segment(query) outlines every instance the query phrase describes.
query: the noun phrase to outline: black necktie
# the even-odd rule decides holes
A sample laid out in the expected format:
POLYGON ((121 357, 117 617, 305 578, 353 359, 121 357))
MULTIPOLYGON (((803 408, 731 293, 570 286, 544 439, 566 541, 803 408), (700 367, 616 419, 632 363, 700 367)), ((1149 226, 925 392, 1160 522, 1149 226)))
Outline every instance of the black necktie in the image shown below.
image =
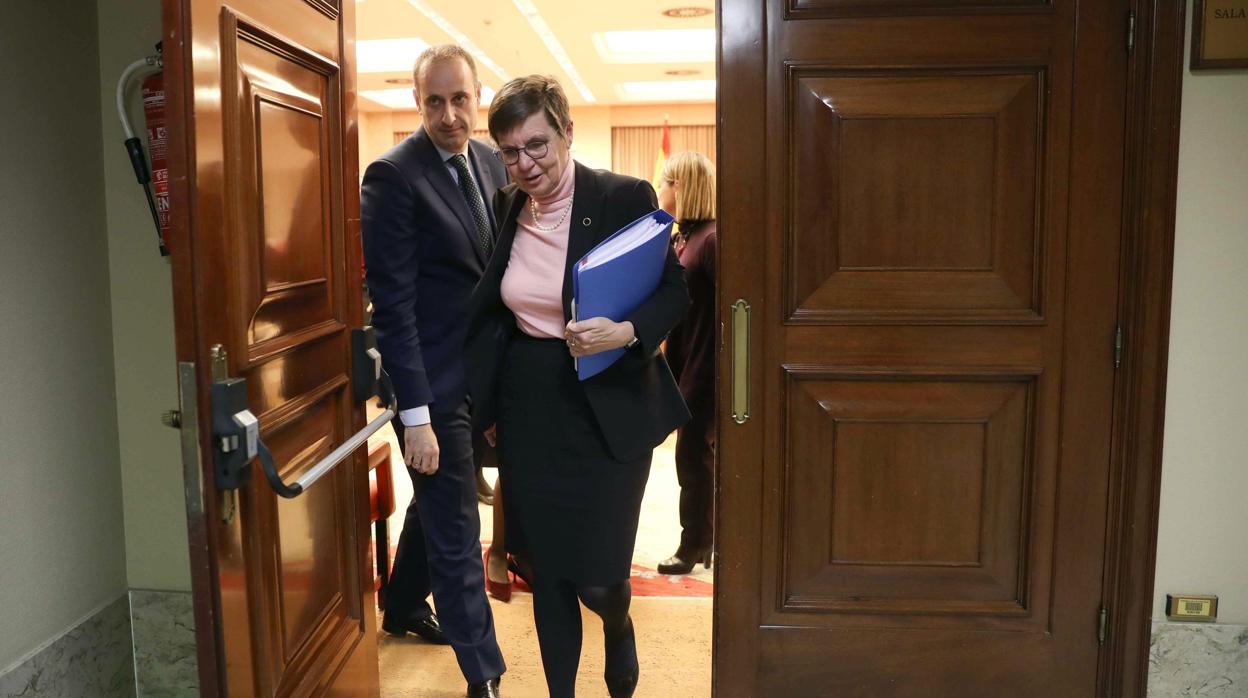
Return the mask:
POLYGON ((477 235, 477 241, 484 255, 488 257, 491 251, 493 243, 490 227, 480 192, 469 170, 466 158, 463 154, 456 154, 450 158, 449 162, 455 169, 458 175, 458 184, 475 222, 477 235))

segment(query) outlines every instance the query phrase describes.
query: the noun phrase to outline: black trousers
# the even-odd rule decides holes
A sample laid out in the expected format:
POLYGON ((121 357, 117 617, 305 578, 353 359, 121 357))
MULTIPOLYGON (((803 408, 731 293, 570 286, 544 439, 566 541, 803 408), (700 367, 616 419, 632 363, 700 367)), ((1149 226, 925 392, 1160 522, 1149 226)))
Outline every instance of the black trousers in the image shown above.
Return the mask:
POLYGON ((693 410, 693 419, 678 430, 675 452, 675 462, 678 480, 681 489, 679 500, 679 515, 682 528, 680 547, 681 553, 689 553, 710 548, 713 543, 714 489, 716 453, 716 422, 713 408, 702 410, 693 410))
MULTIPOLYGON (((413 482, 414 498, 408 508, 388 589, 387 612, 409 617, 419 611, 423 598, 419 584, 422 566, 427 574, 443 632, 451 643, 461 670, 467 681, 476 683, 503 675, 506 667, 497 643, 491 610, 485 595, 472 432, 466 401, 451 412, 431 414, 433 429, 439 445, 439 470, 432 475, 423 475, 407 468, 413 482), (419 547, 412 544, 423 532, 425 557, 418 557, 419 547), (409 541, 408 521, 417 520, 409 541)), ((402 426, 399 422, 395 430, 403 445, 402 426)))

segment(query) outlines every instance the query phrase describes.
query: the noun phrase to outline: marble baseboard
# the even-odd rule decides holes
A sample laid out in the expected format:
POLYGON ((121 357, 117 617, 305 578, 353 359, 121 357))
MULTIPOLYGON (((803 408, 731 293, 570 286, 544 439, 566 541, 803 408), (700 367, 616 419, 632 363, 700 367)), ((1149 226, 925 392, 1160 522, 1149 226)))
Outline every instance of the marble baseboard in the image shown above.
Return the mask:
POLYGON ((1150 647, 1148 694, 1149 698, 1175 698, 1183 696, 1214 696, 1230 698, 1248 698, 1248 625, 1154 622, 1150 647))
POLYGON ((23 662, 0 676, 0 698, 81 698, 86 696, 108 698, 136 696, 128 597, 123 595, 80 622, 23 662))
POLYGON ((197 696, 199 691, 195 631, 192 594, 187 592, 132 590, 130 594, 131 622, 133 630, 134 667, 137 678, 137 694, 139 698, 197 696))

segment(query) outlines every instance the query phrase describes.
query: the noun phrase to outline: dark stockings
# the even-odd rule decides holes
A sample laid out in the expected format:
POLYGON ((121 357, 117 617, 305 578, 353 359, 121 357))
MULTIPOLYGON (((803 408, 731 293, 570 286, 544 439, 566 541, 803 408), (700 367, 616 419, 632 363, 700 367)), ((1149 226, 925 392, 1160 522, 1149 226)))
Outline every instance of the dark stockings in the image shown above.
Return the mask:
POLYGON ((635 639, 631 618, 628 613, 631 601, 631 586, 627 580, 613 586, 580 586, 565 580, 555 580, 545 584, 539 578, 534 586, 534 615, 545 674, 551 698, 572 698, 575 694, 575 681, 579 663, 583 633, 579 604, 583 604, 602 619, 606 652, 606 676, 609 682, 612 677, 634 673, 637 666, 635 639))

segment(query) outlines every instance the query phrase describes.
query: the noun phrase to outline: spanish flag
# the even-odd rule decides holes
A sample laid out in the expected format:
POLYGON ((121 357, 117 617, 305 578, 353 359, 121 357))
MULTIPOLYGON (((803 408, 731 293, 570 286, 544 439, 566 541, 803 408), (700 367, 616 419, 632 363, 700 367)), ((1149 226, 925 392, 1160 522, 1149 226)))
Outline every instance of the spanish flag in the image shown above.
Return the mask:
POLYGON ((655 166, 652 179, 652 183, 656 191, 660 188, 662 175, 666 161, 671 154, 670 135, 669 127, 667 117, 665 116, 662 133, 661 143, 657 154, 655 166))

